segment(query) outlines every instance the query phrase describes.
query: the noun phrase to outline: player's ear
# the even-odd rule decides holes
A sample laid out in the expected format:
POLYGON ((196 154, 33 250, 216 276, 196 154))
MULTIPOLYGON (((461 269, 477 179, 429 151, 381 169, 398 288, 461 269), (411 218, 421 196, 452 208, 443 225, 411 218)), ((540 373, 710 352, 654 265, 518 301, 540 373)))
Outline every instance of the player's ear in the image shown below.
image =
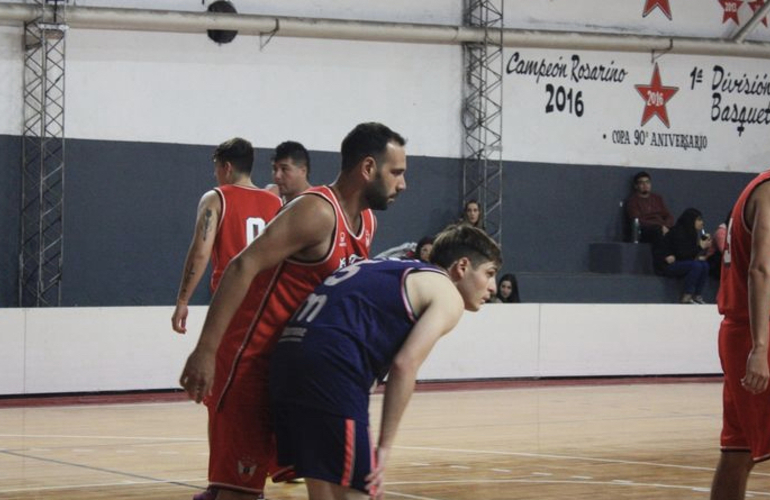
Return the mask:
POLYGON ((375 159, 371 156, 367 156, 361 160, 360 166, 362 174, 367 181, 372 180, 376 174, 377 166, 375 159))
POLYGON ((232 180, 234 175, 235 170, 231 162, 227 161, 223 164, 225 172, 227 178, 232 180))
POLYGON ((453 281, 458 281, 463 278, 470 268, 471 264, 470 260, 466 257, 461 257, 450 266, 449 273, 453 281))

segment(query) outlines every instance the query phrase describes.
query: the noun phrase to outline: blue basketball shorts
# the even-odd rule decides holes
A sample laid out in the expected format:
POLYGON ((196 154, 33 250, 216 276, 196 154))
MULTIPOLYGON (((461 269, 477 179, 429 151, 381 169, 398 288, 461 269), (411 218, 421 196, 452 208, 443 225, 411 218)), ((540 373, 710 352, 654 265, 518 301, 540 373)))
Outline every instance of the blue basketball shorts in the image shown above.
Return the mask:
POLYGON ((365 486, 365 477, 372 471, 375 461, 368 422, 363 422, 292 404, 283 404, 277 401, 272 408, 274 417, 278 467, 295 473, 287 476, 292 476, 316 479, 369 493, 365 486))

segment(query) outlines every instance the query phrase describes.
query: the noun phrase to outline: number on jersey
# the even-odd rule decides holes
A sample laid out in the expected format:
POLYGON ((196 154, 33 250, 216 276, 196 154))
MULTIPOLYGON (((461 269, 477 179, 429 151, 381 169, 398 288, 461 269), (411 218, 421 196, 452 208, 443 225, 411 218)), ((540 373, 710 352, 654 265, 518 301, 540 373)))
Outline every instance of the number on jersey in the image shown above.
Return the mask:
POLYGON ((246 240, 247 246, 265 229, 266 223, 264 219, 257 217, 251 217, 246 220, 246 240))

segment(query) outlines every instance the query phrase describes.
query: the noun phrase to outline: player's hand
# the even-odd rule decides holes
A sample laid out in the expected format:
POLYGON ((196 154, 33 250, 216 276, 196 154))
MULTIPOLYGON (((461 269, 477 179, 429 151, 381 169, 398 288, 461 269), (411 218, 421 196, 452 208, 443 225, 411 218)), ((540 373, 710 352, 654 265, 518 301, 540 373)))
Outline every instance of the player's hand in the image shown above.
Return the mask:
POLYGON ((177 304, 171 319, 172 323, 172 329, 178 333, 185 334, 187 330, 186 329, 186 321, 188 314, 188 308, 187 304, 177 304))
POLYGON ((189 398, 199 404, 204 398, 210 394, 213 382, 215 363, 215 357, 214 353, 209 353, 196 348, 191 354, 188 359, 180 379, 180 384, 188 394, 189 398))
POLYGON ((382 500, 384 497, 384 483, 385 469, 388 456, 388 450, 384 448, 378 447, 375 457, 376 461, 376 466, 373 471, 368 474, 365 479, 366 483, 365 485, 370 495, 373 500, 382 500))
POLYGON ((752 349, 748 357, 747 363, 746 374, 741 380, 741 384, 745 389, 753 394, 759 394, 767 389, 770 378, 770 370, 768 367, 768 354, 766 350, 758 350, 752 349))

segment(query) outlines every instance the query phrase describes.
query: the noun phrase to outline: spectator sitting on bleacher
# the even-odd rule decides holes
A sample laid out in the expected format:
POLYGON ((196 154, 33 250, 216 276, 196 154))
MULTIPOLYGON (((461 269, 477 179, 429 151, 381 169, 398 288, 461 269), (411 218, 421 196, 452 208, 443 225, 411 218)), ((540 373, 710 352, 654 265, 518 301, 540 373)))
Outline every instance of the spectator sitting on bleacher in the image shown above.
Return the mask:
POLYGON ((717 228, 712 235, 712 242, 711 246, 706 253, 706 257, 710 268, 709 275, 718 280, 719 280, 721 275, 721 262, 726 243, 727 233, 727 228, 731 214, 729 211, 726 218, 717 228))
POLYGON ((682 214, 663 240, 662 244, 655 248, 654 263, 656 270, 666 276, 678 278, 684 277, 684 284, 680 302, 687 304, 703 304, 702 291, 706 283, 709 272, 709 266, 704 253, 711 246, 711 236, 702 233, 704 222, 700 211, 693 208, 687 208, 682 214))
POLYGON ((428 263, 434 240, 434 236, 425 236, 419 240, 415 249, 414 254, 412 258, 428 263))
POLYGON ((518 287, 516 278, 514 274, 507 273, 502 276, 499 282, 498 290, 496 295, 500 303, 519 303, 520 301, 518 287))
POLYGON ((634 193, 627 199, 624 204, 629 227, 632 227, 634 219, 638 219, 640 232, 639 241, 649 243, 654 247, 660 243, 662 239, 674 224, 674 220, 662 197, 651 190, 651 177, 647 172, 641 171, 634 176, 633 181, 634 193))
POLYGON ((459 223, 466 223, 483 230, 486 230, 483 219, 483 216, 479 202, 475 200, 469 200, 464 204, 462 217, 460 218, 459 223))

